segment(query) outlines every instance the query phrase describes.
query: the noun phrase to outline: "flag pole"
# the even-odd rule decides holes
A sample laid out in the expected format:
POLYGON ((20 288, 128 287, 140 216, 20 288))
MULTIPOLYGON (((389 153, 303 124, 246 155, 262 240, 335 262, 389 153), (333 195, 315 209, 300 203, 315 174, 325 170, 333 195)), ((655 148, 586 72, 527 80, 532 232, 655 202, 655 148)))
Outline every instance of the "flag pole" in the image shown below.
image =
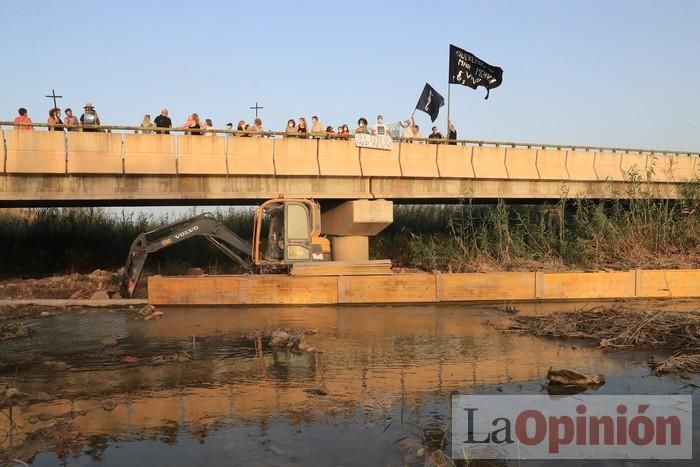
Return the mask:
POLYGON ((449 82, 449 77, 448 80, 448 90, 447 109, 447 124, 446 133, 449 134, 450 111, 450 94, 451 86, 449 82))

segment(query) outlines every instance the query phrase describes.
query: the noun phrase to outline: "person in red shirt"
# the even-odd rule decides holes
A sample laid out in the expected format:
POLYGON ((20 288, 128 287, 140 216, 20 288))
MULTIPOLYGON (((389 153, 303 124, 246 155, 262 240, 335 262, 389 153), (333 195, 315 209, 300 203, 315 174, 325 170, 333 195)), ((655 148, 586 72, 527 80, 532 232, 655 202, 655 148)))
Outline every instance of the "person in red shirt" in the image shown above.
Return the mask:
POLYGON ((19 116, 14 119, 14 123, 15 129, 20 130, 33 130, 33 127, 29 125, 32 124, 32 120, 27 116, 27 110, 24 108, 19 108, 18 110, 19 116))

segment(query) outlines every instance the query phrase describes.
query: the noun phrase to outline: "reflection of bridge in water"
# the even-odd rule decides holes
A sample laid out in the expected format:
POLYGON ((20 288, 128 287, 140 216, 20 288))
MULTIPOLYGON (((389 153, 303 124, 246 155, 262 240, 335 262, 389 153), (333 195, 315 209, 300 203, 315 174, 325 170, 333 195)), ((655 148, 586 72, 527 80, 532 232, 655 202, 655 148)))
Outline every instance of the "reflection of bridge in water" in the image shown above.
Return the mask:
MULTIPOLYGON (((366 418, 382 415, 398 402, 413 410, 432 399, 447 403, 450 391, 467 391, 480 386, 543 379, 550 365, 612 373, 618 364, 609 360, 600 361, 601 352, 591 348, 571 349, 570 345, 526 336, 504 335, 484 327, 483 320, 495 316, 483 307, 406 306, 398 307, 324 307, 208 309, 168 308, 164 319, 156 321, 135 321, 125 314, 65 315, 50 323, 44 319, 36 331, 37 340, 26 344, 34 358, 56 358, 55 349, 58 344, 64 349, 60 357, 75 368, 67 371, 44 370, 20 371, 11 377, 22 392, 60 394, 56 400, 32 403, 14 416, 21 429, 14 440, 21 443, 25 435, 56 422, 51 417, 73 412, 80 414, 73 421, 84 436, 128 436, 132 431, 155 437, 174 425, 185 431, 206 430, 223 423, 246 425, 282 418, 290 425, 316 423, 358 414, 366 418), (323 353, 294 355, 268 349, 261 356, 255 353, 252 342, 239 337, 255 331, 277 328, 317 329, 319 333, 307 339, 323 353), (132 365, 116 364, 123 355, 136 356, 146 363, 152 355, 172 351, 172 347, 191 340, 195 333, 200 346, 195 361, 132 365), (107 351, 99 341, 106 331, 119 336, 119 345, 107 351), (75 344, 57 341, 73 334, 82 336, 75 344), (329 394, 319 398, 308 390, 321 387, 329 394)), ((524 305, 520 312, 532 312, 527 307, 568 307, 564 305, 524 305)), ((7 430, 6 419, 0 416, 0 430, 7 430)), ((25 353, 20 348, 14 358, 25 353)))
POLYGON ((456 202, 461 198, 542 201, 564 197, 627 198, 637 185, 652 197, 662 199, 677 198, 686 182, 696 180, 700 173, 699 154, 614 148, 575 147, 468 141, 460 141, 457 145, 412 143, 395 141, 391 150, 357 148, 352 140, 282 138, 280 133, 270 133, 270 137, 212 136, 201 136, 119 133, 128 127, 106 127, 115 131, 95 133, 2 130, 3 143, 0 153, 0 206, 78 205, 249 204, 281 195, 288 197, 311 197, 321 200, 388 199, 398 202, 456 202))

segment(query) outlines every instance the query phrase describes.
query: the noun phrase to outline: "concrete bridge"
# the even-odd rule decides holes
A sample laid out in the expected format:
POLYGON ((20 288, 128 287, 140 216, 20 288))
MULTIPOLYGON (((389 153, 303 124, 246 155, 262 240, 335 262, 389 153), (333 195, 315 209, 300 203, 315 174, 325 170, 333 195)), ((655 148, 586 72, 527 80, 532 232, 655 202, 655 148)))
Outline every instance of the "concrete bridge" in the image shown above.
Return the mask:
POLYGON ((405 203, 436 202, 456 202, 460 199, 489 200, 501 198, 512 200, 535 201, 580 197, 601 199, 634 197, 635 185, 659 199, 677 199, 686 183, 697 179, 700 172, 699 153, 535 144, 460 141, 456 144, 425 144, 395 140, 391 150, 358 148, 353 140, 284 138, 281 133, 270 133, 262 137, 243 137, 232 131, 217 130, 217 136, 197 136, 178 134, 135 134, 136 127, 103 127, 104 132, 25 131, 11 129, 11 122, 0 122, 3 127, 0 154, 0 207, 63 206, 209 204, 251 204, 281 195, 288 197, 311 197, 321 200, 385 199, 405 203))

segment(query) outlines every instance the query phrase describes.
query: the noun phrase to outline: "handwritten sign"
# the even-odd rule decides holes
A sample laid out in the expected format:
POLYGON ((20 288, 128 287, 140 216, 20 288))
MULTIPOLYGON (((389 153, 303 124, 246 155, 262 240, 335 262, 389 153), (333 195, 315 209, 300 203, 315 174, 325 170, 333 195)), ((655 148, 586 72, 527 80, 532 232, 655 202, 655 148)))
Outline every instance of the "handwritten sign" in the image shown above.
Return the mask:
POLYGON ((393 141, 391 137, 387 135, 354 134, 354 138, 356 147, 360 147, 384 150, 391 150, 393 146, 393 141))

